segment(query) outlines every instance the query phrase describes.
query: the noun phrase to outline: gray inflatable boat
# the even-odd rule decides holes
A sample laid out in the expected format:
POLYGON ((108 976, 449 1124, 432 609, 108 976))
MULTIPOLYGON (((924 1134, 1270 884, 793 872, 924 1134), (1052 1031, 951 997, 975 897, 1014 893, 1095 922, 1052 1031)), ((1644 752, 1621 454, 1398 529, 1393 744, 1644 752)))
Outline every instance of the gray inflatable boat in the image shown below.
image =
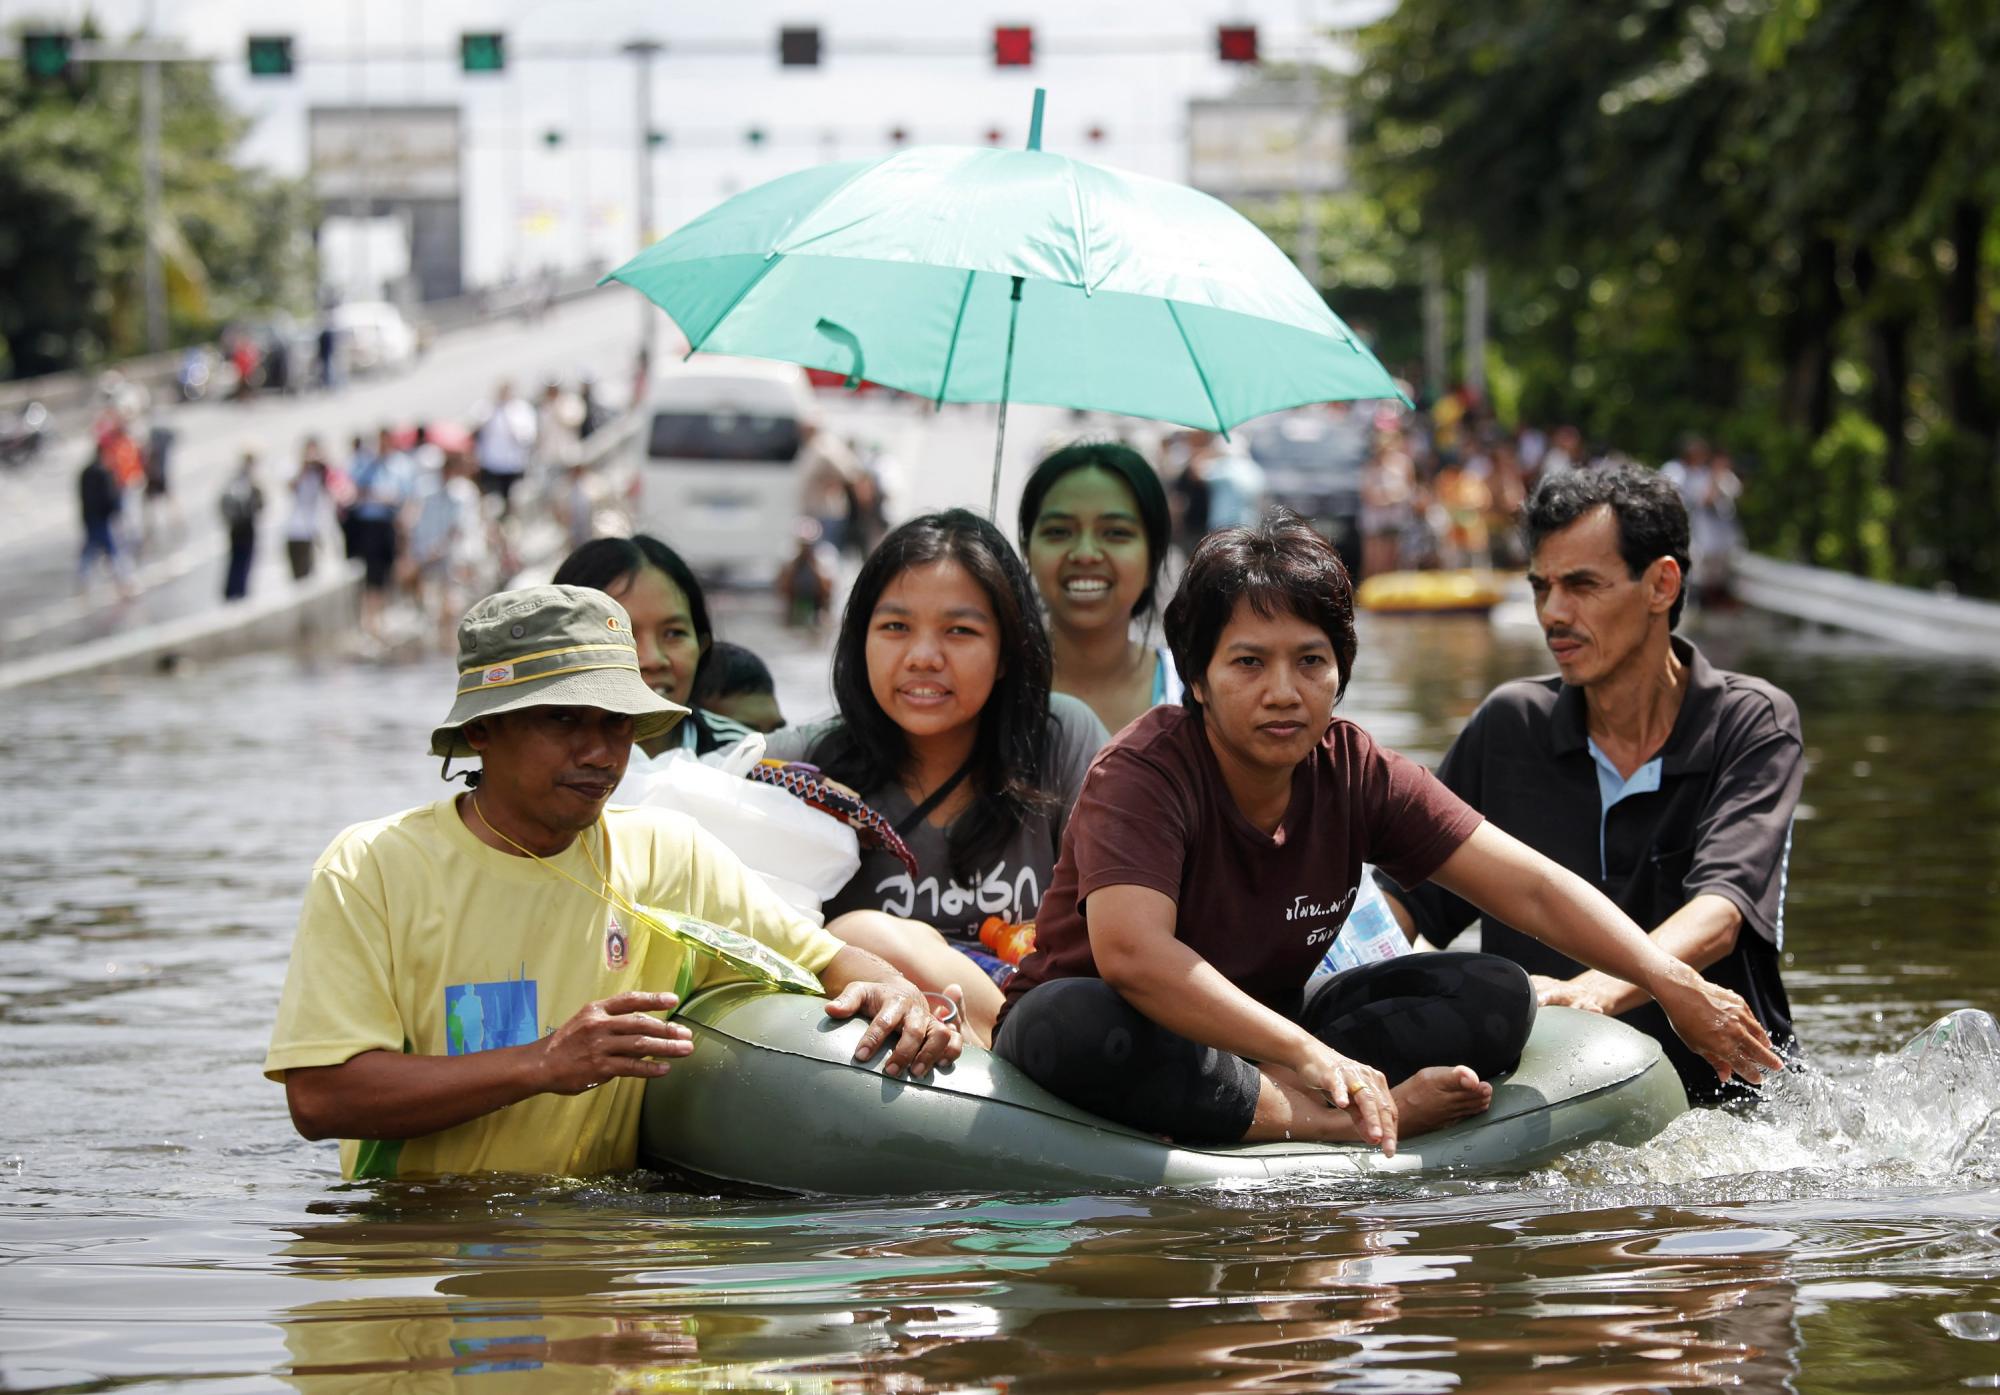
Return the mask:
POLYGON ((700 994, 678 1016, 695 1034, 695 1052, 646 1086, 638 1149, 645 1165, 692 1183, 729 1189, 854 1195, 1175 1187, 1297 1176, 1519 1171, 1591 1141, 1639 1144, 1688 1108, 1678 1077, 1654 1040, 1612 1019, 1563 1008, 1542 1008, 1519 1067, 1496 1081, 1492 1108, 1474 1120, 1403 1142, 1393 1160, 1358 1144, 1277 1143, 1208 1147, 1174 1146, 1076 1109, 1036 1085, 1014 1066, 971 1044, 954 1066, 917 1081, 885 1076, 876 1061, 851 1060, 864 1025, 827 1018, 821 998, 738 984, 700 994))
POLYGON ((825 1000, 741 983, 699 994, 679 1014, 694 1031, 694 1053, 647 1085, 640 1121, 640 1158, 647 1166, 706 1188, 868 1195, 914 1191, 1113 1191, 1135 1187, 1197 1187, 1241 1179, 1445 1171, 1522 1171, 1586 1142, 1643 1143, 1687 1109, 1679 1078, 1653 1038, 1611 1019, 1562 1007, 1543 1007, 1518 1067, 1494 1083, 1494 1104, 1479 1118, 1405 1141, 1392 1158, 1356 1143, 1247 1143, 1225 1147, 1177 1147, 1063 1103, 1006 1061, 970 1044, 956 1065, 920 1080, 882 1074, 886 1050, 867 1063, 853 1061, 863 1023, 828 1018, 825 1000))

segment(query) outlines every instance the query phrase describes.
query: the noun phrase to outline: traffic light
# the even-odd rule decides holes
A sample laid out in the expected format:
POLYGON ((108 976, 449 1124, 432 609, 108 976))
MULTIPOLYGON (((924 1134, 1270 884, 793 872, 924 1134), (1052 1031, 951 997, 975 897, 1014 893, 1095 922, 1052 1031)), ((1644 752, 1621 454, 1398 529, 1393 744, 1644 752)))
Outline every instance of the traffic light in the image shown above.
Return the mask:
POLYGON ((1029 26, 997 26, 993 32, 994 62, 996 66, 1032 66, 1034 51, 1033 29, 1029 26))
POLYGON ((905 145, 908 140, 908 132, 906 128, 901 126, 895 126, 889 132, 889 139, 891 144, 899 147, 905 145))
POLYGON ((820 61, 820 32, 817 26, 790 26, 781 28, 779 39, 779 60, 781 66, 818 66, 820 61))
POLYGON ((668 145, 668 135, 666 131, 656 128, 648 131, 645 138, 648 147, 656 149, 668 145))
POLYGON ((751 127, 745 133, 745 138, 748 144, 754 147, 761 146, 765 142, 767 133, 762 127, 751 127))
POLYGON ((465 73, 497 73, 505 70, 505 51, 504 34, 497 32, 462 32, 461 37, 461 67, 465 73))
POLYGON ((247 40, 247 59, 249 75, 253 77, 289 77, 294 73, 293 41, 290 35, 250 35, 247 40))
POLYGON ((31 31, 21 34, 21 61, 28 76, 35 81, 59 81, 70 75, 72 36, 65 33, 31 31))
POLYGON ((551 128, 545 131, 542 138, 545 145, 552 149, 559 147, 563 143, 564 135, 559 129, 551 128))
POLYGON ((1260 61, 1259 56, 1258 31, 1256 25, 1220 25, 1217 30, 1217 48, 1219 60, 1226 63, 1256 64, 1260 61))
POLYGON ((1104 127, 1100 125, 1092 125, 1086 132, 1087 140, 1092 144, 1101 144, 1106 137, 1106 132, 1104 127))

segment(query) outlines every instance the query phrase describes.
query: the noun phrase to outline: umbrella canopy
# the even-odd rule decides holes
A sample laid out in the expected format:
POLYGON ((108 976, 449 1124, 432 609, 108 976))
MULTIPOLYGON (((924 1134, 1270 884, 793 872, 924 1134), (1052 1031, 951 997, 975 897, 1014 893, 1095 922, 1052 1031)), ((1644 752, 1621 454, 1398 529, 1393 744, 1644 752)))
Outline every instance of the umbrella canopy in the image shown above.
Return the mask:
POLYGON ((641 291, 673 317, 694 350, 774 358, 866 379, 945 402, 1019 401, 1114 412, 1223 431, 1248 418, 1305 402, 1401 396, 1388 374, 1267 236, 1229 206, 1187 187, 1041 151, 1030 149, 927 147, 790 174, 736 196, 639 254, 608 276, 641 291))

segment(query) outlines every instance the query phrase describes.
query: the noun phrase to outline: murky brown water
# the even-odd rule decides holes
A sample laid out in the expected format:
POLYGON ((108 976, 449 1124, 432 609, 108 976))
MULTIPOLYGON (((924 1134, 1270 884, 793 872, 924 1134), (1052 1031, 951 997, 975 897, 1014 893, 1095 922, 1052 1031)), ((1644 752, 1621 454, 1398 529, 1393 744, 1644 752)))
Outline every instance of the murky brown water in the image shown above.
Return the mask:
MULTIPOLYGON (((0 1389, 313 1389, 896 1391, 1331 1390, 1941 1389, 2000 1386, 2000 1124, 2000 1065, 1990 1044, 1914 1069, 1887 1054, 1936 1016, 2000 998, 2000 702, 1994 672, 1799 640, 1742 622, 1706 632, 1711 654, 1784 682, 1805 710, 1812 765, 1792 870, 1790 984, 1817 1068, 1749 1117, 1695 1114, 1641 1150, 1596 1149, 1535 1176, 1170 1194, 726 1202, 656 1193, 643 1177, 585 1186, 345 1186, 332 1147, 299 1141, 259 1067, 306 868, 338 827, 434 796, 436 765, 416 753, 448 690, 448 670, 246 661, 168 680, 110 680, 10 696, 0 755, 8 811, 0 849, 0 1389)), ((1349 711, 1401 748, 1433 758, 1491 683, 1541 666, 1533 634, 1440 622, 1368 629, 1349 711)))

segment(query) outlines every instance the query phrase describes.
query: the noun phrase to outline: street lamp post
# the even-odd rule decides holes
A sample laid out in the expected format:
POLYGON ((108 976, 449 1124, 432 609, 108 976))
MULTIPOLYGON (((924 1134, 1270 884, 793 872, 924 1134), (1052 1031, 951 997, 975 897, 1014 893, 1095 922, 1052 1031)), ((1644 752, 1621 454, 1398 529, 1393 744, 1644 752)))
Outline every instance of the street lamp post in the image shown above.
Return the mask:
MULTIPOLYGON (((638 248, 642 249, 651 242, 654 210, 652 128, 652 63, 664 45, 654 39, 626 42, 621 51, 635 58, 637 183, 637 208, 635 218, 638 248)), ((653 306, 641 296, 640 301, 641 324, 640 351, 650 363, 654 343, 657 314, 653 306)))

